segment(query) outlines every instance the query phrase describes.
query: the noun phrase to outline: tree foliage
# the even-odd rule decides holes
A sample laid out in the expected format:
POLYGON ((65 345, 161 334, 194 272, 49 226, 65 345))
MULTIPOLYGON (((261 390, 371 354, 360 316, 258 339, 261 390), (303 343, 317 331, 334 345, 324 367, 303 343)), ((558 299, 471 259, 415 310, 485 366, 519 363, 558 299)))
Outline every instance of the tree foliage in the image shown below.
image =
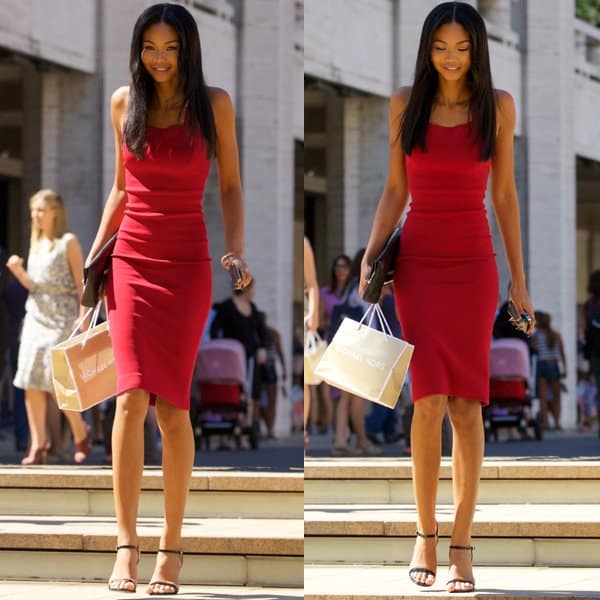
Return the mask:
POLYGON ((575 0, 575 11, 577 17, 584 20, 597 27, 600 27, 600 0, 575 0))

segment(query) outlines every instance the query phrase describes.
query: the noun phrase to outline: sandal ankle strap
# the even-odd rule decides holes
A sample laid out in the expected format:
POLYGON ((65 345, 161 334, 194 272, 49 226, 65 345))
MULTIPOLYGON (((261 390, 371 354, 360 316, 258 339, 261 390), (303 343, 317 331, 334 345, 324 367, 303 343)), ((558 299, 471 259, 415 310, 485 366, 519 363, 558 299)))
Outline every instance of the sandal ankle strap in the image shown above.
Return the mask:
POLYGON ((125 544, 121 545, 117 545, 116 548, 117 553, 119 549, 131 549, 136 550, 137 554, 137 560, 136 564, 139 564, 140 560, 140 554, 139 545, 136 545, 125 544))
POLYGON ((417 536, 427 539, 439 537, 438 536, 439 529, 437 524, 436 522, 436 532, 433 534, 424 534, 417 529, 415 532, 417 536))
POLYGON ((179 556, 181 563, 183 563, 183 559, 184 553, 182 549, 164 549, 158 548, 158 552, 170 554, 176 554, 179 556))
POLYGON ((461 550, 470 551, 471 553, 471 560, 473 560, 473 552, 475 548, 474 546, 469 546, 453 545, 449 545, 449 549, 461 550))

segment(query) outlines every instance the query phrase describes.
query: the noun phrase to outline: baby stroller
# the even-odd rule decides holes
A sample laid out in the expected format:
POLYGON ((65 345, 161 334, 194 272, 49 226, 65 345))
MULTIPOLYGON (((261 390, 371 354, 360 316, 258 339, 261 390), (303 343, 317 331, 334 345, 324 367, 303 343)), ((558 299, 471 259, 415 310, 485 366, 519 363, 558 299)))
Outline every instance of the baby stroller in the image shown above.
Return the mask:
POLYGON ((531 428, 536 440, 543 440, 543 430, 539 417, 533 418, 531 392, 533 388, 530 382, 531 370, 529 352, 526 342, 519 339, 505 338, 492 341, 490 355, 490 404, 484 410, 484 422, 486 442, 493 435, 495 441, 499 440, 497 430, 504 427, 516 427, 523 439, 531 439, 527 430, 531 428))
POLYGON ((246 356, 244 346, 238 340, 222 338, 209 341, 200 348, 196 363, 196 380, 199 386, 199 404, 194 421, 194 430, 196 442, 199 446, 204 443, 206 449, 210 449, 210 436, 215 435, 228 435, 233 437, 237 448, 241 447, 242 436, 247 434, 251 448, 258 448, 259 433, 256 426, 246 425, 248 409, 248 400, 246 374, 246 356))

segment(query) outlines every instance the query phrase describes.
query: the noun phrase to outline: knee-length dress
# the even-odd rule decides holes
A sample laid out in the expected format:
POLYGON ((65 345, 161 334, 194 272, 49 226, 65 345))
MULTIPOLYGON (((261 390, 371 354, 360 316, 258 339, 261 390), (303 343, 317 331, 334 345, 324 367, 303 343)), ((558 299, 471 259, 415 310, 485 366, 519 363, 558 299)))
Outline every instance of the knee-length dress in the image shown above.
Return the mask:
POLYGON ((79 313, 79 307, 76 288, 67 257, 67 236, 56 239, 51 249, 44 249, 44 241, 34 250, 30 251, 27 263, 27 272, 32 284, 25 306, 25 314, 20 339, 17 371, 14 378, 14 385, 19 388, 53 392, 50 349, 68 338, 73 329, 79 313))
POLYGON ((190 148, 187 127, 184 123, 165 128, 147 127, 147 147, 140 161, 122 142, 127 198, 124 216, 119 229, 107 283, 109 322, 117 372, 117 395, 132 389, 142 389, 150 393, 151 404, 158 396, 178 408, 189 409, 191 380, 198 349, 210 308, 212 293, 211 266, 207 234, 202 206, 202 196, 210 165, 202 138, 196 133, 190 148))
POLYGON ((491 161, 478 161, 481 145, 472 138, 470 123, 450 127, 430 124, 426 136, 426 152, 416 146, 405 158, 408 186, 412 201, 402 234, 394 278, 396 308, 405 339, 415 346, 411 367, 413 401, 434 394, 463 397, 487 405, 489 401, 489 356, 493 325, 498 299, 498 271, 484 201, 491 161))

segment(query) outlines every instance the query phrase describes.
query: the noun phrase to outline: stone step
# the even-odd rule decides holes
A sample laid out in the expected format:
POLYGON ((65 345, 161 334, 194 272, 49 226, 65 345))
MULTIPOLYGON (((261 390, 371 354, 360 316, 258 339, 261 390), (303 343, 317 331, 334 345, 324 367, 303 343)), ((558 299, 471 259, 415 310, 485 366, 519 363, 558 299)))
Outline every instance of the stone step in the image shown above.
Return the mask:
MULTIPOLYGON (((412 600, 431 598, 449 598, 445 587, 447 569, 439 569, 437 582, 430 588, 416 587, 408 578, 408 568, 391 566, 368 566, 360 565, 307 565, 305 569, 304 600, 412 600)), ((475 569, 477 591, 467 594, 453 593, 452 598, 484 598, 488 600, 532 600, 557 598, 566 599, 591 599, 600 598, 600 581, 597 570, 587 568, 529 567, 480 567, 475 569)))
MULTIPOLYGON (((303 541, 302 520, 290 519, 206 519, 186 518, 184 522, 182 546, 186 554, 181 583, 301 587, 303 583, 303 541)), ((66 516, 42 516, 13 515, 2 517, 0 524, 0 579, 30 579, 99 582, 105 581, 112 568, 117 527, 113 518, 66 516)), ((142 555, 140 566, 140 580, 151 576, 162 525, 162 518, 139 518, 138 534, 142 555)))
MULTIPOLYGON (((474 559, 476 564, 491 565, 515 565, 600 566, 600 512, 597 505, 505 505, 478 505, 473 524, 473 544, 476 548, 474 559)), ((410 559, 414 543, 416 512, 414 505, 307 505, 305 509, 305 558, 307 562, 388 563, 404 564, 410 559)), ((437 513, 440 537, 437 554, 441 563, 446 560, 453 519, 453 506, 440 504, 437 513)))
MULTIPOLYGON (((105 584, 98 584, 48 581, 44 582, 14 581, 0 581, 1 594, 0 598, 15 600, 38 600, 42 599, 81 600, 131 600, 132 594, 110 592, 105 584)), ((254 600, 303 600, 302 590, 296 588, 287 588, 275 587, 271 588, 248 586, 204 586, 188 584, 181 587, 179 594, 185 598, 204 599, 221 599, 230 598, 254 600)), ((138 587, 138 594, 146 589, 145 583, 139 582, 138 587)))
MULTIPOLYGON (((524 503, 547 504, 581 504, 598 502, 600 483, 600 461, 554 460, 511 460, 486 458, 483 466, 478 500, 479 504, 519 504, 524 503)), ((377 458, 373 459, 305 459, 304 502, 312 504, 407 504, 413 502, 411 463, 410 459, 377 458)), ((451 463, 448 459, 442 459, 437 501, 441 504, 450 504, 452 500, 451 463)))
MULTIPOLYGON (((114 516, 111 468, 61 467, 48 467, 31 468, 13 467, 0 467, 0 514, 95 516, 114 516)), ((191 481, 191 488, 185 516, 196 518, 261 518, 302 519, 303 503, 303 473, 261 473, 194 469, 191 481)), ((158 517, 163 514, 162 471, 158 468, 144 470, 139 515, 147 517, 158 517)))

